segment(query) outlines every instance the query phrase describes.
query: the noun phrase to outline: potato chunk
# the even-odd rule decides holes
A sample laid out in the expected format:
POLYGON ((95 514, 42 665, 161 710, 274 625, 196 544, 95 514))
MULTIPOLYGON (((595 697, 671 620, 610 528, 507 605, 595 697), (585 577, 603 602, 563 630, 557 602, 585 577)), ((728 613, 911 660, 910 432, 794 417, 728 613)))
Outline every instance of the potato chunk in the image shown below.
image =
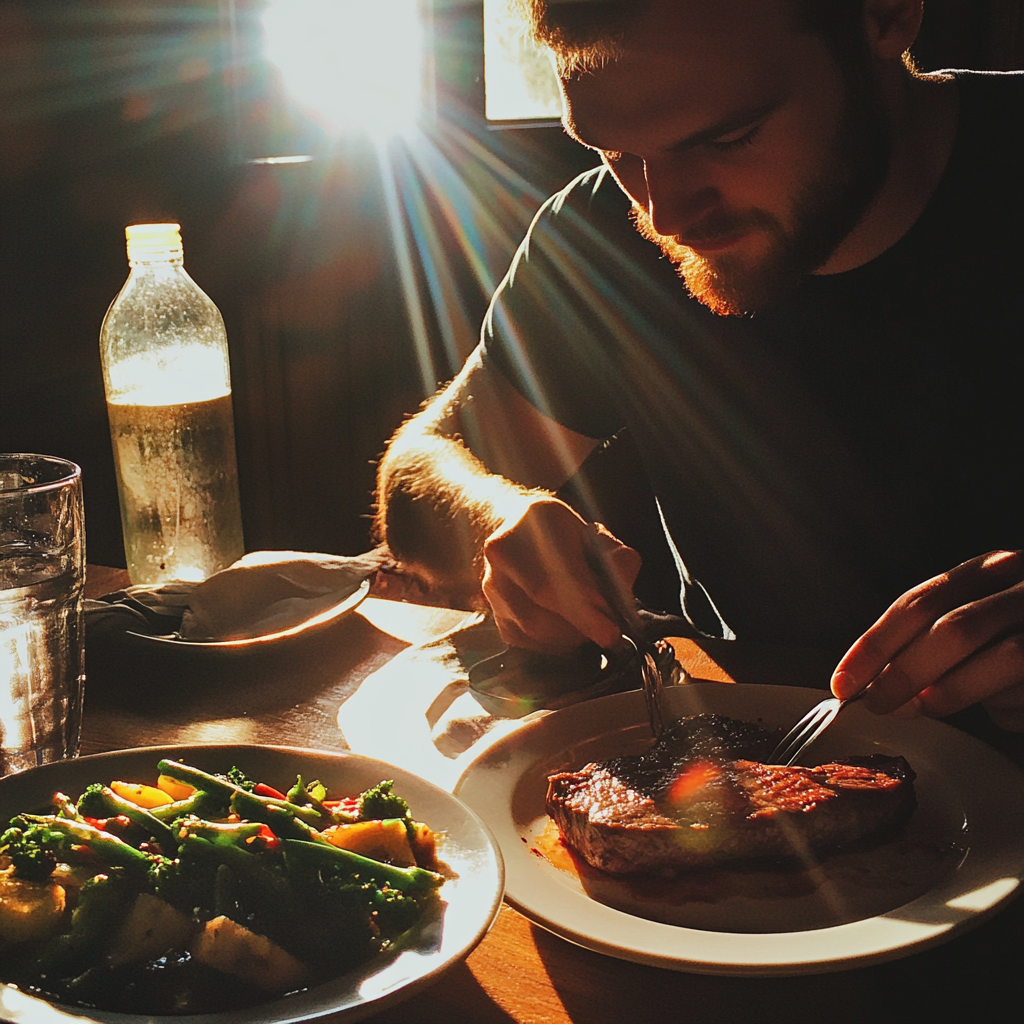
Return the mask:
POLYGON ((399 819, 385 819, 333 826, 324 830, 322 834, 332 845, 369 858, 401 866, 413 866, 417 863, 409 842, 405 821, 399 819))
POLYGON ((59 930, 66 905, 64 888, 52 882, 37 882, 16 878, 10 871, 0 872, 0 942, 17 943, 45 939, 59 930))
POLYGON ((161 899, 148 893, 138 895, 107 957, 109 966, 118 966, 128 962, 157 959, 171 949, 185 949, 194 927, 189 917, 161 899))
POLYGON ((289 953, 264 936, 252 932, 226 917, 222 916, 210 920, 192 942, 191 953, 196 960, 223 972, 243 979, 268 992, 283 993, 302 986, 308 978, 307 968, 289 953))

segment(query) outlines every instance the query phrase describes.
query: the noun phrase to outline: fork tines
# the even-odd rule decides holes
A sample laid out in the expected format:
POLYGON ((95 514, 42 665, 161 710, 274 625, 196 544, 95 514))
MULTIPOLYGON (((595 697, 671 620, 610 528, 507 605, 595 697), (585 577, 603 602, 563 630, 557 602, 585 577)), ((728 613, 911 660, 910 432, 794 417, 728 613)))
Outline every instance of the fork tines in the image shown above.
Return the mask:
POLYGON ((814 742, 835 718, 843 702, 833 696, 820 702, 807 712, 789 732, 785 735, 771 755, 767 763, 786 766, 792 765, 810 744, 814 742))

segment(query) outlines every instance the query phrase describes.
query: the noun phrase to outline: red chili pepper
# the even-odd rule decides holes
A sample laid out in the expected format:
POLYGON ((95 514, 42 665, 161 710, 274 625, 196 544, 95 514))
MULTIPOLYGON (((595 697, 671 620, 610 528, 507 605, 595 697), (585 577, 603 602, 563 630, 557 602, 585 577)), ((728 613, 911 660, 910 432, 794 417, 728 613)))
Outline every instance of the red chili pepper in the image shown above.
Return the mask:
POLYGON ((323 806, 331 811, 342 810, 349 812, 356 813, 359 808, 359 798, 344 798, 337 800, 326 800, 322 801, 323 806))
POLYGON ((251 844, 257 840, 262 842, 267 850, 275 850, 280 844, 280 840, 270 828, 265 824, 261 823, 259 832, 251 836, 246 839, 246 844, 251 844))
POLYGON ((286 795, 278 790, 270 786, 263 783, 257 783, 254 787, 253 794, 277 799, 286 800, 286 795))
POLYGON ((116 835, 119 831, 123 832, 131 828, 132 824, 131 819, 124 815, 118 815, 110 818, 101 819, 84 816, 84 820, 89 824, 98 829, 116 835))

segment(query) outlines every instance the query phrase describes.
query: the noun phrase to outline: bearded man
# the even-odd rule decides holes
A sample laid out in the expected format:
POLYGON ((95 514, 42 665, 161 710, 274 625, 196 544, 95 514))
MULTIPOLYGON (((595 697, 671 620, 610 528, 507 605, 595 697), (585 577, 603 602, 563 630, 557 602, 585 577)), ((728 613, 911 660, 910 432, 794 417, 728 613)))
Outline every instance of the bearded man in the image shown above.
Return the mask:
POLYGON ((870 687, 868 705, 881 713, 906 705, 941 716, 981 700, 1001 725, 1024 729, 1024 495, 1022 318, 1016 296, 1024 265, 1017 242, 1024 227, 1024 75, 953 72, 920 75, 906 55, 920 25, 922 0, 523 0, 535 36, 555 54, 564 100, 564 128, 603 161, 543 206, 489 309, 480 346, 454 381, 396 434, 380 466, 378 530, 395 555, 433 586, 489 604, 503 637, 512 644, 556 652, 588 640, 613 647, 621 632, 606 581, 628 591, 640 567, 638 554, 552 496, 596 447, 627 429, 641 454, 681 579, 680 612, 707 636, 846 648, 832 681, 839 697, 870 687))

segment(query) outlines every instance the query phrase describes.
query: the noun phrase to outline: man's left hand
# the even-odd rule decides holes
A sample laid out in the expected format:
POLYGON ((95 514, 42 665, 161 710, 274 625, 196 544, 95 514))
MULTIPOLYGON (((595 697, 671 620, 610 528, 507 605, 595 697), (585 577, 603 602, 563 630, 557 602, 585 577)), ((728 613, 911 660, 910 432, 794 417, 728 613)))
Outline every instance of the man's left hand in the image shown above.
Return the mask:
POLYGON ((833 675, 832 688, 836 696, 845 699, 867 688, 865 701, 870 710, 882 714, 901 708, 936 717, 949 715, 981 700, 994 721, 1003 728, 1024 731, 1024 551, 1001 551, 984 554, 918 586, 900 597, 843 657, 833 675))

